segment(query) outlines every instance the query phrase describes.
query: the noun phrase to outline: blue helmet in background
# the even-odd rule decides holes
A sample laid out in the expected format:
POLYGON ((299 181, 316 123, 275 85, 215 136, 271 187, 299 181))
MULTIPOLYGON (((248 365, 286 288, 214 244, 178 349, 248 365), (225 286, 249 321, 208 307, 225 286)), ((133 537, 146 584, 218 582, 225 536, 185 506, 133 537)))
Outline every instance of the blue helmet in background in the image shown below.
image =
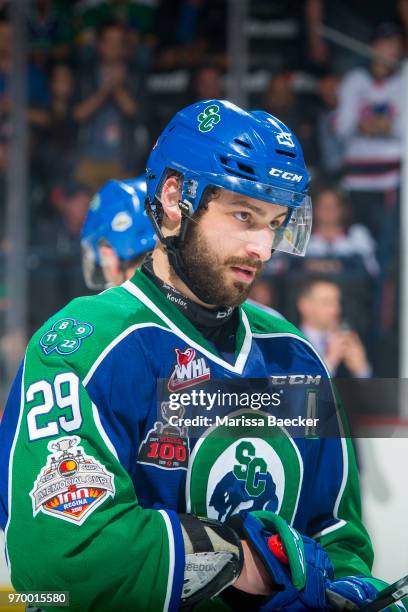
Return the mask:
POLYGON ((99 249, 101 244, 109 244, 122 262, 127 262, 153 249, 157 240, 144 208, 144 202, 146 195, 146 184, 144 175, 134 179, 122 180, 110 180, 93 196, 81 233, 81 243, 83 250, 83 271, 87 286, 92 289, 99 289, 107 287, 105 281, 101 267, 101 257, 99 249))
POLYGON ((160 240, 165 244, 172 264, 181 273, 182 262, 178 254, 186 230, 183 226, 198 208, 206 188, 216 186, 253 198, 287 207, 288 211, 285 223, 275 234, 273 249, 304 256, 311 231, 312 214, 310 197, 307 193, 310 177, 305 165, 301 146, 292 131, 277 118, 263 111, 246 111, 225 100, 207 100, 193 104, 178 112, 165 128, 154 146, 147 163, 147 190, 146 207, 160 240), (161 211, 160 198, 162 185, 171 170, 175 170, 182 175, 181 196, 179 204, 184 217, 179 238, 165 238, 160 230, 161 211))

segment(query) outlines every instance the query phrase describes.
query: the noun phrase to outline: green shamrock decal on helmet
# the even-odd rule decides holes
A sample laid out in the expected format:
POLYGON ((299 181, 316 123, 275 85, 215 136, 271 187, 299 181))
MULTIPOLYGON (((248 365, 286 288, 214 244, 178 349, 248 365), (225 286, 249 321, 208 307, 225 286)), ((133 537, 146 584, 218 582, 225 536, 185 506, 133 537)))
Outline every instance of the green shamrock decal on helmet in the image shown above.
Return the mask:
POLYGON ((67 355, 72 353, 80 348, 82 340, 89 336, 93 333, 93 327, 90 323, 79 322, 71 318, 65 318, 57 321, 40 339, 40 345, 46 356, 54 351, 62 355, 67 355))
POLYGON ((206 107, 197 117, 199 124, 199 130, 202 132, 207 132, 213 129, 216 124, 222 119, 219 113, 219 106, 215 104, 206 107))

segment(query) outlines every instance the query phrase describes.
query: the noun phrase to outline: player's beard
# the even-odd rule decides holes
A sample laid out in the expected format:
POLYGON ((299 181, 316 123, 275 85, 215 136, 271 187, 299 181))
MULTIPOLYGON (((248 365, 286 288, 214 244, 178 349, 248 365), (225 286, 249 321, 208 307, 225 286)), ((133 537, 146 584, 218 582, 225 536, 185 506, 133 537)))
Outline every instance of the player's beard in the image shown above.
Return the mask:
POLYGON ((246 300, 254 283, 262 268, 262 261, 253 259, 233 256, 227 257, 221 255, 209 245, 208 241, 200 228, 199 222, 193 222, 188 229, 182 249, 182 256, 186 272, 193 285, 200 289, 200 297, 205 303, 218 306, 237 306, 246 300), (249 283, 231 280, 226 278, 226 270, 233 266, 251 266, 257 270, 254 279, 249 283))

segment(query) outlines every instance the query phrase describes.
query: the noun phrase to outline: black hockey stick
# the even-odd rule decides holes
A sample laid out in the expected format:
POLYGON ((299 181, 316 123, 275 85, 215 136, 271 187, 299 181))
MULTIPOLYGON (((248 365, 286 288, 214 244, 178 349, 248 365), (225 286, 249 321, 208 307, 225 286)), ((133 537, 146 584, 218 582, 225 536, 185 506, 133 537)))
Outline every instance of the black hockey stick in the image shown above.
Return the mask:
POLYGON ((394 583, 379 592, 373 601, 362 607, 360 610, 366 612, 379 612, 408 595, 408 574, 394 583))

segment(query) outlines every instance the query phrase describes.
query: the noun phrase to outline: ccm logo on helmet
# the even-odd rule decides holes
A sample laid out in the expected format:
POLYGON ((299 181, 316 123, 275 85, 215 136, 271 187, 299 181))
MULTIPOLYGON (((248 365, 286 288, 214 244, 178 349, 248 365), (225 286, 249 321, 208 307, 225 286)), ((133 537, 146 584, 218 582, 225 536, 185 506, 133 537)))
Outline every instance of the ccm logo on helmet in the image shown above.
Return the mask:
POLYGON ((282 178, 282 179, 293 182, 301 182, 303 178, 303 175, 301 175, 289 172, 274 168, 271 168, 269 172, 270 175, 282 178))

